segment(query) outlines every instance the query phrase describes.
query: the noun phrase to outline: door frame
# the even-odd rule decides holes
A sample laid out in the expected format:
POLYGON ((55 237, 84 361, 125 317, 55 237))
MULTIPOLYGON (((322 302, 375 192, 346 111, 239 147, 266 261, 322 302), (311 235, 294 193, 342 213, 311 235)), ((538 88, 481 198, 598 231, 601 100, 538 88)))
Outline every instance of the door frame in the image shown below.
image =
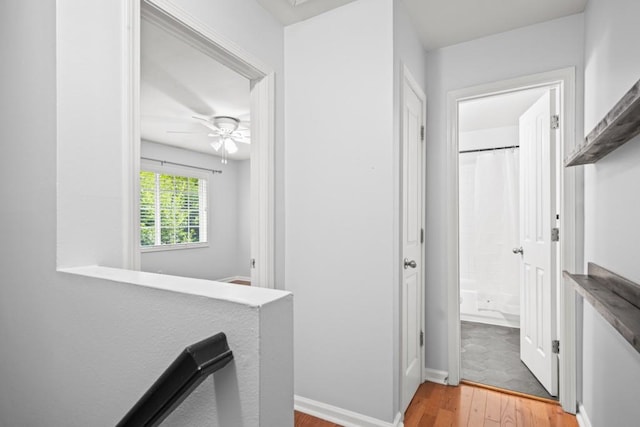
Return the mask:
MULTIPOLYGON (((399 139, 398 156, 399 174, 398 199, 399 213, 397 230, 398 234, 399 249, 397 259, 399 283, 399 336, 399 368, 400 372, 399 397, 400 406, 402 406, 403 389, 404 385, 402 372, 403 366, 402 358, 404 353, 404 344, 402 340, 403 333, 402 326, 402 319, 404 315, 402 302, 403 264, 403 223, 404 213, 402 196, 404 181, 403 155, 404 113, 404 87, 405 83, 416 93, 422 105, 422 124, 425 128, 421 144, 421 169, 420 173, 422 185, 421 220, 421 228, 425 230, 426 218, 426 199, 425 195, 426 181, 426 128, 427 106, 426 95, 406 65, 401 63, 399 68, 401 69, 399 94, 400 98, 399 105, 399 139)), ((425 277, 426 255, 425 244, 424 241, 421 245, 421 253, 420 257, 422 269, 419 285, 420 293, 420 331, 424 333, 425 329, 425 277)), ((420 373, 421 383, 426 380, 425 354, 426 344, 425 338, 420 351, 420 373)))
POLYGON ((138 213, 139 209, 140 132, 140 23, 143 16, 179 38, 250 80, 251 90, 251 186, 251 250, 253 261, 252 286, 275 288, 275 165, 275 73, 271 68, 169 0, 127 0, 126 12, 129 28, 124 29, 124 52, 123 65, 127 71, 128 80, 125 84, 126 115, 123 119, 128 126, 127 139, 130 145, 128 150, 130 157, 127 161, 130 172, 129 182, 125 189, 128 194, 125 212, 129 212, 126 231, 128 244, 124 256, 125 265, 134 270, 140 270, 139 229, 138 213))
POLYGON ((559 400, 565 412, 576 413, 576 360, 575 301, 572 290, 562 284, 561 270, 576 271, 578 253, 576 244, 577 234, 578 212, 576 204, 577 185, 581 185, 575 168, 563 168, 563 159, 575 148, 576 138, 576 114, 575 67, 557 70, 455 90, 448 93, 447 102, 447 233, 448 333, 448 384, 457 385, 460 381, 460 346, 460 311, 459 300, 460 296, 459 269, 459 185, 458 144, 458 104, 463 101, 473 99, 531 88, 556 86, 558 88, 560 125, 559 140, 559 156, 557 156, 557 181, 560 221, 560 238, 558 250, 560 260, 556 275, 556 296, 558 308, 558 326, 562 352, 559 356, 559 400))

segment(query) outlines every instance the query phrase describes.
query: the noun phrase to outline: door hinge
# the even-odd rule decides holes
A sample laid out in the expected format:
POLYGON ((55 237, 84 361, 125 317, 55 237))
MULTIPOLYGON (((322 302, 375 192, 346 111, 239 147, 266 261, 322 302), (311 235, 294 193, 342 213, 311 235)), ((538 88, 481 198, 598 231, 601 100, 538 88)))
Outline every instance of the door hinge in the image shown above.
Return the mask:
POLYGON ((424 346, 424 332, 422 331, 420 331, 420 337, 419 335, 420 341, 420 345, 421 347, 424 346))
POLYGON ((253 269, 255 269, 255 263, 256 265, 255 259, 252 258, 250 261, 250 267, 253 269))
POLYGON ((420 233, 420 243, 423 244, 424 242, 424 230, 425 229, 421 228, 420 233))
POLYGON ((556 242, 560 241, 559 240, 559 228, 555 227, 551 229, 551 241, 556 242))
POLYGON ((426 126, 422 125, 420 131, 421 142, 422 141, 424 141, 425 137, 425 127, 426 126))
POLYGON ((559 115, 552 115, 551 118, 551 129, 559 129, 560 125, 559 120, 559 115))
POLYGON ((560 344, 559 340, 553 340, 552 343, 552 353, 555 354, 559 354, 560 350, 560 344))

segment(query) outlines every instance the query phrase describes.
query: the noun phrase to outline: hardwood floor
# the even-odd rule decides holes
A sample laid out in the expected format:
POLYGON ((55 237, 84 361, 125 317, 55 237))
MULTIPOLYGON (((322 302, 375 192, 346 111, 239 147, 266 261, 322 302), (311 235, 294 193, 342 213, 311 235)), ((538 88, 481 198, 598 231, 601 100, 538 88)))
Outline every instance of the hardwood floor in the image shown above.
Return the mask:
MULTIPOLYGON (((521 426, 550 427, 578 427, 575 416, 564 413, 559 405, 500 392, 465 384, 453 387, 427 382, 421 385, 405 414, 404 427, 448 426, 467 427, 521 426)), ((295 427, 339 427, 338 425, 315 418, 309 415, 296 412, 295 419, 295 427)))
POLYGON ((339 425, 323 420, 314 417, 310 415, 295 411, 295 419, 294 426, 297 427, 340 427, 339 425))

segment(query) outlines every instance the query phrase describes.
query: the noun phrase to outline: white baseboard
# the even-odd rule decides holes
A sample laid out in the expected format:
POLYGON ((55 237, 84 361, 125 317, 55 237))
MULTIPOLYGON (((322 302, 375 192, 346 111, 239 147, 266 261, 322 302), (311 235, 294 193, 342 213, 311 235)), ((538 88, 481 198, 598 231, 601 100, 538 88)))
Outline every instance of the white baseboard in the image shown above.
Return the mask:
POLYGON ((361 414, 334 406, 295 395, 294 398, 294 406, 296 410, 333 423, 339 424, 345 427, 404 427, 402 420, 402 414, 398 413, 393 423, 383 421, 361 414))
POLYGON ((592 425, 590 421, 587 413, 583 405, 581 403, 578 408, 578 413, 577 411, 576 417, 578 424, 581 427, 592 427, 592 425))
POLYGON ((446 385, 448 377, 448 372, 444 371, 426 368, 424 370, 424 380, 440 384, 446 385))

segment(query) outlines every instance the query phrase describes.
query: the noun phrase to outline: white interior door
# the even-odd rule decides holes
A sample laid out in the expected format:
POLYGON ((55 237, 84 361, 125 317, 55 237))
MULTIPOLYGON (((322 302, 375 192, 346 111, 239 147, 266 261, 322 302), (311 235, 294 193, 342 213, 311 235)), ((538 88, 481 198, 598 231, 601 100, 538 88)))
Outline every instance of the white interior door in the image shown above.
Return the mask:
POLYGON ((552 353, 552 341, 556 339, 556 309, 555 305, 556 269, 555 261, 556 245, 551 239, 552 228, 555 224, 555 182, 554 175, 556 131, 551 129, 551 118, 555 113, 555 91, 549 91, 544 95, 520 117, 520 210, 521 214, 520 229, 521 249, 521 308, 520 353, 521 359, 551 395, 558 395, 558 367, 556 355, 552 353))
POLYGON ((423 177, 422 146, 422 131, 424 112, 424 98, 417 94, 410 83, 405 78, 403 90, 402 137, 402 243, 403 270, 401 295, 402 303, 402 400, 403 410, 406 410, 422 380, 422 304, 422 276, 423 272, 422 237, 422 181, 423 177))

